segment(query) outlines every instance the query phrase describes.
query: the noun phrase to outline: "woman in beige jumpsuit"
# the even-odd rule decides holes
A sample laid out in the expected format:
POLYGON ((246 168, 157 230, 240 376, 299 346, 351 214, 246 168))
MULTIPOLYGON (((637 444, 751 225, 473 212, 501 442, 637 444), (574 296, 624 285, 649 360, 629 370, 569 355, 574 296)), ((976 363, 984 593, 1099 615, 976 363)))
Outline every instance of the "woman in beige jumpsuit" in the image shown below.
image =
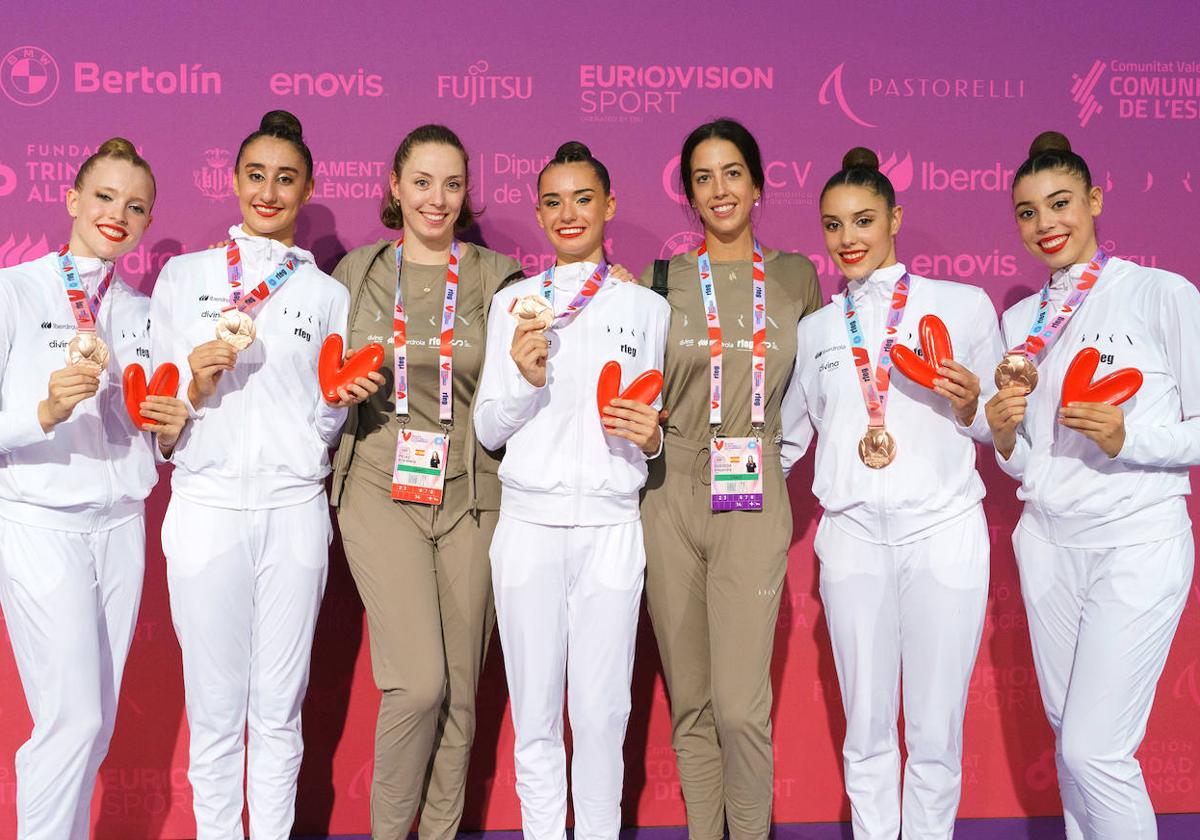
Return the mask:
POLYGON ((698 127, 685 141, 681 157, 682 189, 704 227, 705 247, 657 264, 642 279, 665 293, 673 313, 666 351, 664 401, 667 411, 664 457, 652 462, 642 510, 647 553, 646 593, 670 697, 675 750, 691 840, 721 840, 727 822, 730 838, 765 838, 770 828, 773 785, 770 662, 793 522, 780 462, 780 404, 794 364, 798 320, 823 305, 813 265, 804 255, 759 248, 752 229, 752 212, 763 190, 764 176, 758 144, 742 125, 724 118, 698 127), (710 495, 710 447, 731 437, 756 438, 757 472, 762 478, 762 509, 713 510, 710 495), (761 425, 752 424, 753 277, 757 251, 765 277, 765 368, 761 425), (709 322, 699 274, 704 263, 710 264, 722 343, 719 425, 711 402, 709 322))
POLYGON ((352 293, 347 344, 356 348, 370 341, 385 344, 384 387, 350 414, 336 455, 332 502, 336 506, 346 555, 367 613, 374 678, 382 696, 377 725, 371 803, 372 835, 377 840, 405 838, 417 813, 421 840, 454 837, 461 819, 468 760, 474 733, 476 687, 494 622, 488 549, 498 516, 500 489, 496 474, 498 459, 477 444, 471 422, 472 403, 483 360, 488 305, 507 277, 521 274, 514 259, 454 238, 474 221, 468 194, 467 155, 459 138, 444 126, 426 125, 411 131, 396 151, 382 223, 403 233, 400 280, 406 323, 407 416, 397 416, 393 318, 398 280, 396 240, 382 241, 350 251, 333 273, 352 293), (437 461, 445 476, 441 504, 393 500, 393 478, 399 435, 448 429, 448 449, 437 461), (457 259, 457 301, 453 315, 451 419, 440 410, 441 325, 453 254, 457 259))

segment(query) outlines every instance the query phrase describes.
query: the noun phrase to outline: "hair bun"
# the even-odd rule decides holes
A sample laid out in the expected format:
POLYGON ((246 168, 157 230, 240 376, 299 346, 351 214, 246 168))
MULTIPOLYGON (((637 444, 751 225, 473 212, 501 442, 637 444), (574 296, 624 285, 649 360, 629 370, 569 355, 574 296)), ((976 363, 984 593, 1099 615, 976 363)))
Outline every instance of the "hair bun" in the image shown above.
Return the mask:
POLYGON ((572 140, 562 144, 555 153, 554 160, 561 163, 590 161, 594 158, 589 148, 581 142, 572 140))
POLYGON ((842 169, 861 168, 878 171, 880 167, 879 159, 875 152, 870 149, 859 146, 851 149, 843 156, 842 163, 842 169))
POLYGON ((133 158, 138 156, 136 148, 132 142, 122 137, 112 137, 101 144, 97 149, 95 155, 103 157, 133 158))
POLYGON ((1071 144, 1065 135, 1056 131, 1043 131, 1033 141, 1029 150, 1029 155, 1031 159, 1048 152, 1072 152, 1071 144))
POLYGON ((300 120, 290 112, 285 110, 274 110, 265 113, 260 122, 259 131, 276 137, 294 139, 300 142, 304 136, 300 120))

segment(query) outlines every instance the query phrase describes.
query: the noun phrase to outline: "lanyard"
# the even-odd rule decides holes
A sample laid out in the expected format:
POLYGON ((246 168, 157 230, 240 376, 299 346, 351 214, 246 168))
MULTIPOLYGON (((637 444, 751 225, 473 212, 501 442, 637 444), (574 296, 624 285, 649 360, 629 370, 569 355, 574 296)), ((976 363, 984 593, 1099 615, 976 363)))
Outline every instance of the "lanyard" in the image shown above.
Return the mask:
POLYGON ((230 290, 229 304, 222 311, 234 309, 246 313, 264 301, 281 287, 299 269, 299 262, 289 255, 267 279, 250 291, 244 291, 242 281, 243 273, 239 246, 235 240, 227 244, 227 273, 230 290))
POLYGON ((98 286, 95 294, 89 299, 86 288, 80 278, 72 255, 69 250, 69 245, 64 245, 58 253, 58 259, 60 274, 79 332, 96 332, 96 322, 103 299, 107 292, 115 272, 115 263, 110 265, 104 277, 98 286))
POLYGON ((844 298, 845 323, 858 379, 869 416, 869 426, 883 427, 890 384, 890 370, 892 366, 890 351, 897 340, 897 328, 902 320, 907 306, 910 283, 910 275, 906 272, 897 281, 893 289, 882 346, 879 352, 876 373, 872 377, 868 352, 864 346, 865 339, 849 288, 845 291, 844 298))
MULTIPOLYGON (((608 266, 602 257, 595 271, 585 282, 573 300, 569 303, 564 312, 554 317, 551 328, 564 328, 572 322, 594 298, 608 277, 608 266)), ((555 266, 551 266, 545 274, 542 284, 541 293, 553 312, 554 299, 553 276, 555 266)))
MULTIPOLYGON (((765 426, 765 368, 766 356, 765 269, 762 249, 756 238, 753 244, 753 287, 752 302, 753 323, 751 421, 752 427, 759 428, 765 426)), ((710 351, 710 425, 714 427, 721 425, 722 380, 723 376, 723 352, 722 333, 707 245, 703 243, 698 252, 697 257, 701 292, 707 320, 710 351)))
MULTIPOLYGON (((444 425, 452 421, 453 344, 460 265, 460 244, 455 240, 452 244, 447 270, 440 333, 439 366, 439 419, 444 425)), ((395 399, 397 416, 404 417, 409 414, 409 404, 407 380, 407 317, 403 299, 401 283, 403 234, 395 244, 395 260, 397 277, 393 323, 394 343, 395 399)))
POLYGON ((1023 353, 1026 358, 1032 359, 1050 346, 1061 331, 1081 306, 1098 280, 1100 275, 1109 259, 1109 255, 1102 250, 1098 250, 1069 294, 1056 317, 1047 324, 1049 312, 1049 281, 1041 288, 1039 305, 1033 324, 1023 345, 1012 352, 1023 353))

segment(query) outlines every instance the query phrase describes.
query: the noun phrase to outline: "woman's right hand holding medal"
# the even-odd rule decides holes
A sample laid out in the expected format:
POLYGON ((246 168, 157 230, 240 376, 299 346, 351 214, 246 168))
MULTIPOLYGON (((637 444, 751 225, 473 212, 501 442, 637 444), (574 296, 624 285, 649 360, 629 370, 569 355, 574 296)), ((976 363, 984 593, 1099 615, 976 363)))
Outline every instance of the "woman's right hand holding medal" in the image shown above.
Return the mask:
POLYGON ((199 409, 207 399, 215 393, 221 377, 225 371, 233 370, 237 357, 237 350, 224 340, 216 339, 197 346, 187 357, 192 376, 187 393, 188 398, 194 408, 199 409))
POLYGON ((541 388, 546 384, 547 374, 546 366, 549 349, 549 342, 545 335, 545 324, 539 319, 518 318, 511 346, 510 354, 524 378, 534 387, 541 388))
POLYGON ((38 419, 43 430, 48 433, 57 425, 69 419, 75 407, 82 401, 95 395, 99 387, 100 367, 93 362, 84 361, 53 372, 49 378, 47 398, 39 403, 37 409, 38 419))
POLYGON ((1012 384, 1000 389, 985 405, 985 413, 991 432, 995 448, 1006 461, 1011 456, 1016 444, 1016 430, 1023 420, 1026 413, 1028 388, 1020 384, 1012 384))

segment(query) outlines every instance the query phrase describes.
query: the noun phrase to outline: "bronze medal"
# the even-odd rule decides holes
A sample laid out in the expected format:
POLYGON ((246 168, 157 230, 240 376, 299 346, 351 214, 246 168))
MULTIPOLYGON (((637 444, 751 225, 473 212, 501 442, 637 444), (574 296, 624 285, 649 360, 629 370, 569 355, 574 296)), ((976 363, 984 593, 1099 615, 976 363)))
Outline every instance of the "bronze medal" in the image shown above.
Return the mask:
POLYGON ((996 367, 994 377, 997 388, 1001 389, 1014 385, 1021 385, 1026 389, 1026 393, 1031 393, 1036 387, 1038 383, 1038 372, 1035 363, 1022 353, 1008 353, 996 367))
POLYGON ((895 458, 897 445, 893 436, 882 426, 869 426, 867 431, 860 440, 858 446, 858 453, 861 460, 869 469, 881 469, 892 463, 895 458))
POLYGON ((78 332, 70 341, 66 351, 67 365, 74 365, 87 362, 95 364, 102 370, 107 368, 109 357, 109 349, 106 343, 94 332, 78 332))
POLYGON ((554 321, 554 314, 550 304, 540 295, 532 294, 521 297, 514 302, 510 311, 522 322, 539 321, 542 329, 548 329, 554 321))
POLYGON ((253 319, 246 313, 236 309, 229 309, 221 313, 216 326, 216 337, 232 346, 239 352, 247 348, 254 342, 256 335, 256 329, 253 319))

